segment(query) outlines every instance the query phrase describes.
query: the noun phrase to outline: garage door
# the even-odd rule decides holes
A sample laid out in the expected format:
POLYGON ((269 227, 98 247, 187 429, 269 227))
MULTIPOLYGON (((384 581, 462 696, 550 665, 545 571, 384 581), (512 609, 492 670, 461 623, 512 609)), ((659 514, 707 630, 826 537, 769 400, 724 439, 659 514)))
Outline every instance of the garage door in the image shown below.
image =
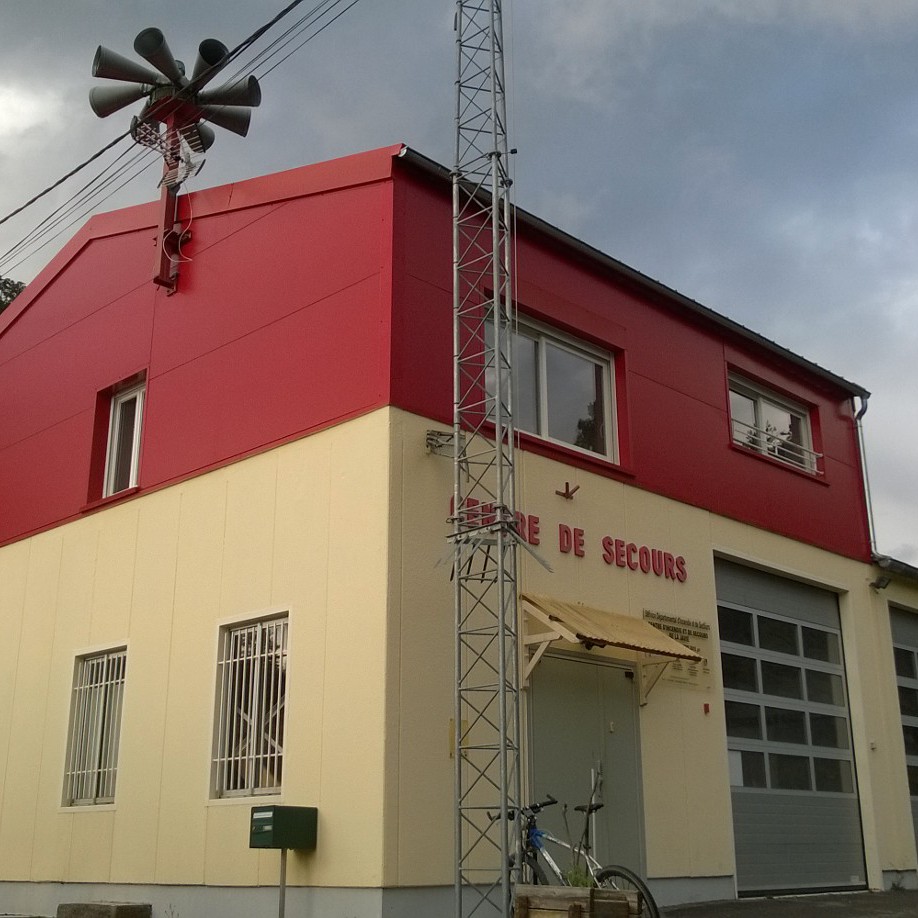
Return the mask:
POLYGON ((727 562, 716 563, 719 626, 739 893, 864 888, 866 877, 837 600, 833 593, 727 562))
POLYGON ((918 614, 904 609, 891 608, 890 612, 898 690, 906 757, 906 763, 911 801, 911 808, 916 837, 918 842, 918 614))

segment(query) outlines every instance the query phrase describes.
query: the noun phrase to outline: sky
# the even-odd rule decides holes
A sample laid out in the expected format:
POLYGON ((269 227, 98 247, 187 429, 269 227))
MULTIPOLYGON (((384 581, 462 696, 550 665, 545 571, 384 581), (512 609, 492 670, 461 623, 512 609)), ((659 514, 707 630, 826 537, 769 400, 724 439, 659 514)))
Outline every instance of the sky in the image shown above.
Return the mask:
MULTIPOLYGON (((918 0, 504 0, 508 109, 516 204, 644 273, 871 391, 864 429, 878 551, 918 566, 918 495, 912 468, 918 459, 918 29, 918 0)), ((360 0, 343 16, 285 60, 255 62, 264 97, 245 139, 220 130, 201 173, 184 186, 188 191, 400 142, 448 166, 454 161, 454 0, 360 0)), ((4 0, 0 9, 0 219, 124 132, 141 103, 99 120, 88 106, 92 62, 98 44, 134 59, 133 36, 150 25, 162 29, 174 54, 191 64, 199 41, 213 36, 233 48, 287 5, 287 0, 255 0, 247 5, 219 0, 4 0)), ((0 227, 0 256, 129 145, 126 139, 111 154, 0 227)), ((160 165, 149 156, 150 168, 96 207, 105 210, 156 198, 160 165)), ((79 227, 78 222, 27 261, 1 264, 0 273, 28 282, 79 227)), ((249 61, 318 1, 308 0, 239 60, 249 61)))

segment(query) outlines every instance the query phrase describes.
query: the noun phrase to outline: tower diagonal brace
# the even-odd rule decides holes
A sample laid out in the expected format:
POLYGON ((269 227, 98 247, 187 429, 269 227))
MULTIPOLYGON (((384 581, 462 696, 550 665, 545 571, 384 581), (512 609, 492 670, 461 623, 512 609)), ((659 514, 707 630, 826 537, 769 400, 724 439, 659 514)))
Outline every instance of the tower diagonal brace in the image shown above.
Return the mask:
POLYGON ((503 52, 501 0, 456 0, 456 162, 453 177, 454 389, 454 479, 453 522, 456 680, 455 703, 455 782, 456 918, 510 918, 513 880, 511 862, 519 840, 520 742, 517 583, 517 546, 511 370, 514 312, 511 278, 511 215, 503 52))

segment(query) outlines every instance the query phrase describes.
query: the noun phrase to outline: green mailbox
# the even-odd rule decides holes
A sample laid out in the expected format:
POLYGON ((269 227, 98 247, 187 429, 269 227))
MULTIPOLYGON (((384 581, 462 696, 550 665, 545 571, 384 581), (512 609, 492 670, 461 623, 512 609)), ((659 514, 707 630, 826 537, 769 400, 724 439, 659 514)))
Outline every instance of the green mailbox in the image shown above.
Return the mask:
POLYGON ((268 805, 251 807, 249 848, 288 849, 311 850, 316 848, 317 832, 317 808, 313 807, 268 805))

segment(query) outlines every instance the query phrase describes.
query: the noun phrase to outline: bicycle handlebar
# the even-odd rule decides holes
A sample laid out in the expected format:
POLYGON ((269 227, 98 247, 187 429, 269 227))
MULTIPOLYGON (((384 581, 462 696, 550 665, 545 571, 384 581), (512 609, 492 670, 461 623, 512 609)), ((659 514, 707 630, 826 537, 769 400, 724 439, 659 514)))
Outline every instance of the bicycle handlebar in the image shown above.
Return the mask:
MULTIPOLYGON (((547 806, 553 805, 558 803, 557 799, 550 795, 546 795, 546 799, 539 803, 534 803, 520 808, 522 815, 534 815, 538 813, 547 806)), ((487 810, 487 816, 492 822, 501 818, 501 814, 493 814, 487 810)), ((507 811, 508 818, 512 820, 516 818, 516 809, 512 808, 507 811)))

